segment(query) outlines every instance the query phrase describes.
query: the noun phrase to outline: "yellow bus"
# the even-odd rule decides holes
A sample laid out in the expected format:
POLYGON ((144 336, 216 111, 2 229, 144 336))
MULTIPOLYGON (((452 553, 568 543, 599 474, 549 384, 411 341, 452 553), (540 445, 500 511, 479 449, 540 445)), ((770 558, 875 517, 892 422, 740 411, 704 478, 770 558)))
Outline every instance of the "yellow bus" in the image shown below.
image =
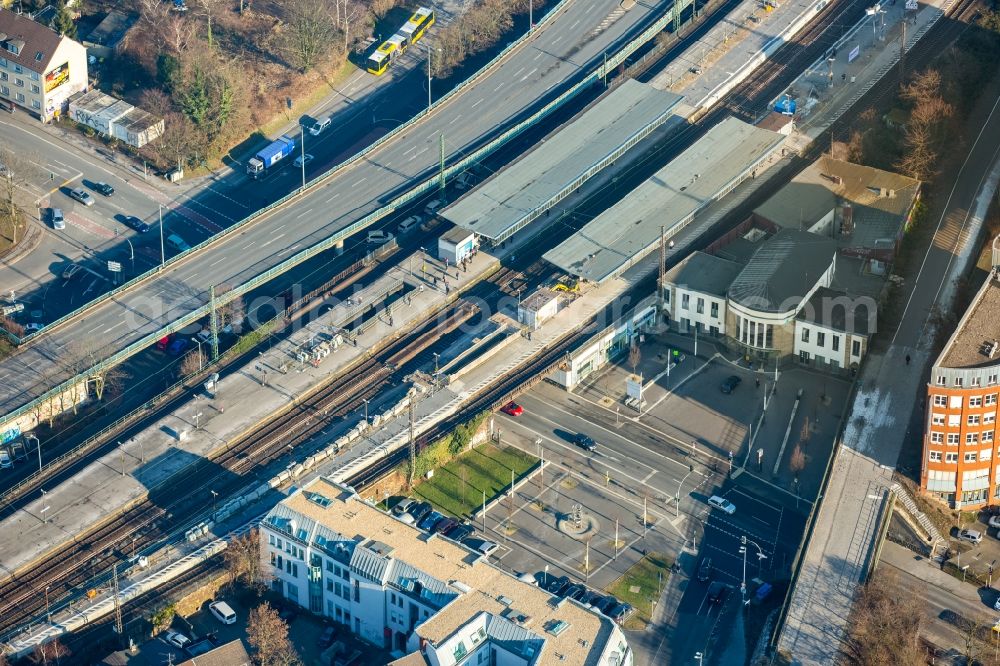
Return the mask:
POLYGON ((435 22, 435 17, 433 11, 428 8, 422 7, 417 10, 403 26, 398 33, 404 35, 407 39, 407 47, 416 43, 435 22))
POLYGON ((370 56, 367 61, 367 71, 378 76, 384 74, 387 68, 392 61, 403 53, 405 49, 405 38, 398 34, 383 42, 370 56))

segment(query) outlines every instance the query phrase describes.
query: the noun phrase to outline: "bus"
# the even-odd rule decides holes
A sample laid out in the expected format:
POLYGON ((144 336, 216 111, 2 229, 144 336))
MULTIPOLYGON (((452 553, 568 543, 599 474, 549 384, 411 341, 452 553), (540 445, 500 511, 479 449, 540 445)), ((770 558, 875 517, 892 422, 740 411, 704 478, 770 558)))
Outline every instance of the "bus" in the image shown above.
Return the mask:
POLYGON ((431 9, 420 7, 394 35, 384 42, 368 57, 366 65, 367 71, 378 76, 384 74, 391 62, 403 53, 412 45, 421 39, 429 27, 435 23, 435 14, 431 9))

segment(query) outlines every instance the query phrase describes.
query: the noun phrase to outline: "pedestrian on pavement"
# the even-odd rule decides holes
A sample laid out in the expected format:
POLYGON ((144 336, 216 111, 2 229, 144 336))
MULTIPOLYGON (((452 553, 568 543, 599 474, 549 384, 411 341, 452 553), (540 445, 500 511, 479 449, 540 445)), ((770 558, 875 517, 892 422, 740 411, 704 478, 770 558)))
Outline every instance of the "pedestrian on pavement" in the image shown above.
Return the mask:
POLYGON ((911 358, 909 354, 907 354, 905 358, 906 364, 907 365, 909 365, 911 360, 911 358))
POLYGON ((755 378, 756 389, 760 387, 760 380, 759 378, 755 378))

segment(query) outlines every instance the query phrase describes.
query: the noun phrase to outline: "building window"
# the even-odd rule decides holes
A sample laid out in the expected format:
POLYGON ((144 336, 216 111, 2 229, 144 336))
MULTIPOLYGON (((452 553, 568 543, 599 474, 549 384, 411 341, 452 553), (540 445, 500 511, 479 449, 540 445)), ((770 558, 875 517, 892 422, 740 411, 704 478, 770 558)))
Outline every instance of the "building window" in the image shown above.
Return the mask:
POLYGON ((935 413, 932 416, 932 425, 944 425, 945 419, 944 415, 935 413))
POLYGON ((966 444, 973 444, 978 442, 978 433, 972 432, 974 433, 966 433, 966 444))
POLYGON ((711 313, 711 318, 719 318, 719 302, 712 302, 710 307, 711 313))
POLYGON ((21 93, 16 93, 15 98, 17 101, 23 103, 25 100, 25 96, 21 93))
POLYGON ((40 77, 38 73, 33 71, 32 70, 29 74, 30 78, 35 81, 39 81, 40 77))
POLYGON ((36 95, 40 93, 40 88, 37 84, 33 84, 29 87, 31 88, 31 92, 36 95))
POLYGON ((943 434, 939 432, 931 432, 930 437, 932 443, 937 443, 939 444, 943 442, 943 434))
POLYGON ((994 431, 991 430, 982 432, 982 442, 992 442, 994 439, 994 431))
POLYGON ((935 395, 933 398, 933 405, 938 407, 942 407, 946 406, 947 402, 946 396, 940 395, 935 395))
POLYGON ((981 381, 980 377, 976 376, 978 377, 973 377, 970 382, 970 385, 974 387, 980 387, 981 385, 981 381))
POLYGON ((861 350, 861 342, 858 340, 852 340, 852 356, 856 357, 860 356, 861 350))
POLYGON ((937 379, 937 385, 941 386, 945 386, 946 382, 946 378, 943 376, 939 376, 937 379))
POLYGON ((950 445, 957 446, 959 442, 959 433, 949 433, 947 436, 947 444, 950 445))
POLYGON ((992 449, 988 448, 980 450, 979 455, 979 461, 988 461, 991 459, 992 449))
POLYGON ((948 425, 952 427, 958 427, 960 423, 960 415, 956 414, 948 414, 948 425))
POLYGON ((982 396, 974 396, 969 398, 969 407, 978 407, 982 406, 982 402, 983 398, 982 396))
POLYGON ((958 454, 953 452, 949 452, 945 454, 945 463, 956 463, 957 461, 958 454))
POLYGON ((962 387, 963 385, 963 378, 957 376, 954 380, 954 386, 957 387, 962 387))
POLYGON ((353 588, 354 592, 354 602, 360 602, 360 588, 359 581, 355 579, 353 588))
POLYGON ((23 73, 23 69, 20 65, 15 63, 13 66, 13 69, 16 74, 19 74, 23 73))
POLYGON ((0 72, 0 81, 8 81, 9 77, 9 75, 5 72, 0 72))
POLYGON ((803 327, 801 337, 801 341, 804 343, 808 343, 809 341, 810 334, 810 330, 807 328, 803 327))
POLYGON ((942 457, 942 453, 938 451, 929 451, 929 461, 934 462, 940 462, 942 457))
POLYGON ((816 338, 817 337, 816 343, 818 347, 823 348, 825 343, 825 332, 819 331, 818 330, 816 338))
POLYGON ((834 335, 831 342, 833 351, 839 351, 839 348, 840 336, 838 336, 834 335))
POLYGON ((681 308, 685 310, 689 309, 689 305, 690 295, 686 293, 682 294, 681 303, 681 308))
POLYGON ((967 418, 967 425, 979 425, 980 421, 980 414, 970 414, 967 418))
POLYGON ((993 405, 997 404, 997 400, 998 394, 990 394, 985 396, 984 404, 989 405, 993 405))
POLYGON ((988 376, 987 383, 989 385, 996 385, 998 381, 998 375, 997 373, 993 373, 988 376))
POLYGON ((969 463, 976 462, 977 458, 977 452, 966 452, 964 455, 964 462, 969 463))
POLYGON ((697 314, 704 314, 704 298, 698 297, 696 304, 696 310, 697 314))
POLYGON ((20 87, 24 87, 24 80, 20 78, 15 78, 14 82, 16 86, 20 87))

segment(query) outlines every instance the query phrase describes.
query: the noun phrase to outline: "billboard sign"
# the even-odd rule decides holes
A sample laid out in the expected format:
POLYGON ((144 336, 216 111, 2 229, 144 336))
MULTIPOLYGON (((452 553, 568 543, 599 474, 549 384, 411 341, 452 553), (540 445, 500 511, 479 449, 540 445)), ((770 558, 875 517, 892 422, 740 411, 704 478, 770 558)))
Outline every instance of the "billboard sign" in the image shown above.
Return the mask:
POLYGON ((12 441, 21 435, 21 429, 19 425, 13 425, 13 426, 0 434, 0 444, 5 444, 12 441))
POLYGON ((860 52, 860 45, 855 45, 849 53, 848 58, 848 63, 852 62, 859 56, 860 52))
POLYGON ((66 62, 46 73, 45 80, 44 89, 46 93, 50 92, 69 80, 69 63, 66 62))

